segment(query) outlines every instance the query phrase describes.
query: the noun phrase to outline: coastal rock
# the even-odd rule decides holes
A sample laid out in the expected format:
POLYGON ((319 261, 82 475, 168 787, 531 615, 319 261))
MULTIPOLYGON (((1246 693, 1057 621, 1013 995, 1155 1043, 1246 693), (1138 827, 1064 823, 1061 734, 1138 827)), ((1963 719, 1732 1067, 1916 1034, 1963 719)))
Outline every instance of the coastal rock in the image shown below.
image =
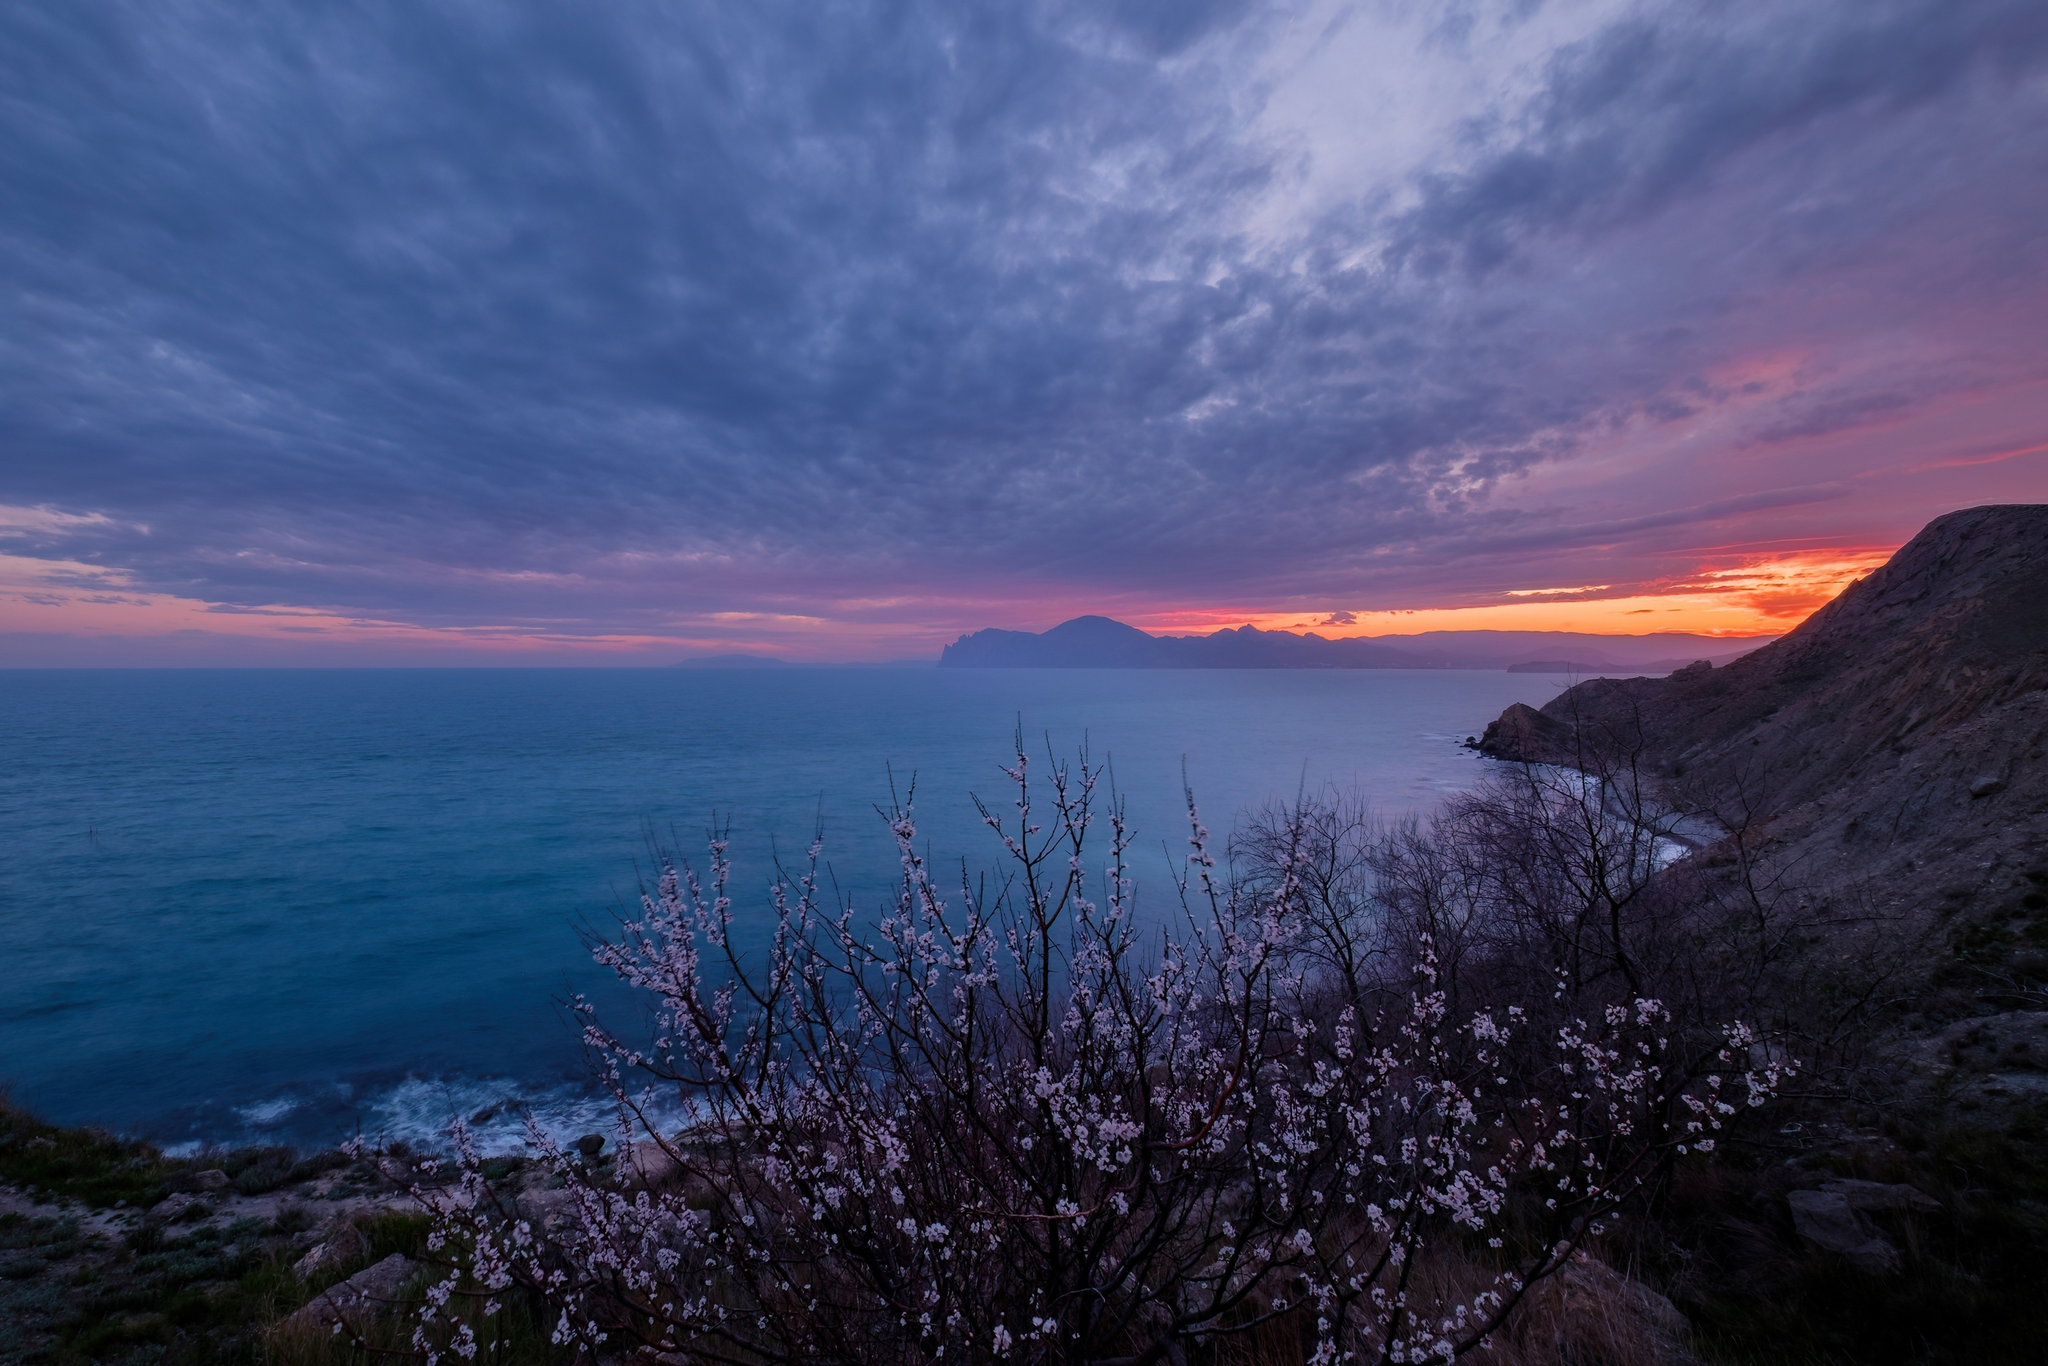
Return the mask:
MULTIPOLYGON (((2048 1011, 2015 1011, 1958 1020, 1937 1032, 1905 1041, 1894 1055, 1908 1093, 1924 1103, 1944 1104, 1953 1112, 2010 1112, 2011 1119, 2048 1098, 2048 1011)), ((2023 955, 2014 955, 2013 968, 2046 976, 2023 955)))
POLYGON ((326 1242, 316 1244, 294 1263, 294 1273, 302 1281, 308 1280, 339 1260, 336 1249, 326 1242))
POLYGON ((170 1195, 150 1208, 144 1215, 145 1222, 153 1224, 170 1224, 203 1217, 208 1211, 207 1203, 202 1196, 187 1192, 180 1192, 170 1195))
POLYGON ((625 1154, 623 1172, 631 1178, 650 1185, 660 1183, 675 1174, 679 1165, 662 1144, 652 1139, 632 1143, 625 1154))
POLYGON ((1619 1301, 1659 1334, 1673 1341, 1682 1341, 1691 1331, 1690 1322, 1670 1299, 1640 1282, 1624 1276, 1599 1260, 1581 1253, 1559 1274, 1566 1284, 1595 1291, 1605 1297, 1619 1301))
POLYGON ((1994 1072, 1971 1080, 1958 1090, 1956 1099, 1965 1106, 2004 1103, 2008 1105, 2029 1106, 2048 1100, 2048 1075, 2040 1072, 1994 1072))
POLYGON ((352 1257, 366 1254, 369 1249, 366 1237, 353 1221, 343 1219, 331 1224, 326 1235, 295 1263, 294 1269, 300 1280, 307 1280, 323 1271, 339 1266, 352 1257))
POLYGON ((1553 1277, 1535 1287, 1526 1325, 1518 1331, 1525 1349, 1535 1349, 1527 1359, 1586 1361, 1653 1361, 1665 1366, 1692 1366, 1698 1359, 1689 1347, 1691 1325, 1680 1310, 1665 1296, 1581 1251, 1553 1277))
POLYGON ((292 1327, 330 1326, 341 1323, 360 1324, 396 1302, 399 1293, 421 1266, 401 1253, 394 1253, 381 1261, 331 1288, 286 1319, 285 1324, 292 1327))
POLYGON ((2048 1069, 2048 1011, 2014 1011, 1957 1021, 1940 1032, 1933 1041, 1931 1061, 1940 1069, 1979 1073, 2040 1072, 2048 1069))
POLYGON ((516 1205, 519 1214, 541 1232, 554 1232, 567 1224, 575 1215, 577 1208, 575 1192, 567 1189, 533 1191, 519 1196, 516 1205))
POLYGON ((1868 1274, 1883 1275, 1897 1271, 1902 1263, 1898 1249, 1870 1226, 1844 1191, 1837 1189, 1793 1191, 1787 1197, 1796 1234, 1810 1245, 1841 1256, 1868 1274))
POLYGON ((1551 763, 1567 762, 1571 756, 1573 733, 1569 724, 1521 703, 1514 703, 1501 716, 1487 726, 1477 746, 1480 752, 1494 758, 1512 762, 1551 763))
POLYGON ((1853 1179, 1840 1179, 1822 1183, 1821 1192, 1841 1195, 1852 1209, 1860 1213, 1935 1213, 1942 1209, 1940 1202, 1910 1184, 1891 1184, 1853 1179))

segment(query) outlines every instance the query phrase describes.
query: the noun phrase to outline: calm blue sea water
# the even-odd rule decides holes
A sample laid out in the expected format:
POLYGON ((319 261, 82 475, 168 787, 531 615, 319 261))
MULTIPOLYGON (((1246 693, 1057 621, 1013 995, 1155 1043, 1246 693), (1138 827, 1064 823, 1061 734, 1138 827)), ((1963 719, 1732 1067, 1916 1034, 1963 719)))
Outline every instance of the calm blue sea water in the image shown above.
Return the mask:
POLYGON ((1141 896, 1167 894, 1168 846, 1185 849, 1178 787, 1183 762, 1211 828, 1221 833, 1240 809, 1328 782, 1361 787, 1387 810, 1419 810, 1474 779, 1482 761, 1456 745, 1512 701, 1546 701, 1558 679, 1490 672, 829 670, 0 671, 0 1083, 57 1121, 98 1123, 172 1142, 267 1137, 319 1143, 356 1131, 422 1135, 456 1112, 519 1094, 568 1129, 595 1117, 555 1001, 566 990, 602 990, 576 932, 632 899, 651 832, 691 848, 714 818, 730 819, 743 890, 765 885, 771 847, 798 854, 821 819, 837 878, 868 905, 886 896, 894 858, 873 804, 915 772, 922 826, 939 857, 986 854, 966 793, 998 794, 1013 727, 1067 754, 1085 739, 1113 764, 1142 834, 1141 896))

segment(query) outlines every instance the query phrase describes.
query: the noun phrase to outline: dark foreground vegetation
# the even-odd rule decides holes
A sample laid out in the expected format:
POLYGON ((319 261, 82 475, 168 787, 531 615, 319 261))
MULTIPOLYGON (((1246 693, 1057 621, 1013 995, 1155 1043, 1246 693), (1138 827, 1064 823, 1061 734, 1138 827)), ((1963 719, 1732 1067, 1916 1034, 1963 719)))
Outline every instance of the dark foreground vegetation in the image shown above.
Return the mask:
MULTIPOLYGON (((148 1146, 0 1110, 0 1179, 22 1198, 0 1220, 0 1360, 31 1362, 368 1362, 472 1344, 485 1362, 996 1359, 995 1323, 1051 1319, 1088 1348, 1015 1332, 1002 1360, 1305 1362, 1347 1288, 1367 1302, 1349 1351, 1393 1358, 1403 1321, 1373 1310, 1370 1281, 1315 1297, 1314 1275, 1345 1255, 1404 1294, 1424 1349, 1504 1363, 2016 1362, 2037 1359, 2048 1262, 2048 1159, 2034 1102, 1982 1079, 2045 1063, 1961 1030, 1926 1065, 1930 1082, 1873 1100, 1873 1041, 1904 1004, 1885 990, 1921 960, 1882 950, 1896 924, 1819 912, 1778 870, 1720 848, 1668 865, 1672 818, 1631 798, 1624 772, 1590 784, 1559 768, 1507 768, 1428 827, 1379 824, 1356 802, 1319 800, 1250 820, 1215 864, 1194 845, 1172 950, 1120 908, 1115 856, 1099 907, 1073 872, 1074 845, 1093 824, 1076 769, 1052 780, 1051 810, 1006 810, 1013 870, 938 894, 902 819, 906 900, 867 937, 788 887, 781 951, 718 964, 731 906, 679 868, 605 957, 661 1001, 660 1048, 591 1032, 625 1103, 626 1128, 599 1144, 427 1170, 407 1151, 302 1154, 265 1147, 168 1160, 148 1146), (1660 1061, 1657 1079, 1624 1084, 1618 1066, 1563 1069, 1553 1030, 1655 992, 1665 1046, 1621 1027, 1598 1042, 1660 1061), (1853 1218, 1878 1247, 1850 1253, 1802 1237, 1789 1199, 1849 1179, 1895 1194, 1853 1218), (1740 1103, 1703 1155, 1683 1095, 1781 1054, 1803 1064, 1762 1107, 1740 1103), (1225 1023, 1181 1026, 1149 1007, 1219 934, 1225 1023), (1310 1102, 1286 1087, 1291 1056, 1339 1070, 1346 1012, 1374 1069, 1310 1102), (706 1107, 693 1129, 659 1135, 635 1123, 649 1071, 706 1107), (981 1320, 955 1338, 884 1298, 893 1290, 981 1320), (988 998, 978 1041, 931 1031, 932 1018, 959 1019, 962 986, 988 998), (1519 1034, 1443 1046, 1471 1013, 1523 1016, 1519 1034), (1366 1131, 1317 1132, 1312 1115, 1332 1098, 1379 1114, 1366 1131), (1513 1135, 1558 1137, 1574 1157, 1542 1168, 1515 1154, 1513 1135), (1155 1146, 1140 1177, 1099 1144, 1155 1146), (1735 1018, 1755 1036, 1732 1069, 1720 1057, 1735 1018), (1058 1086, 1078 1058, 1091 1068, 1064 1115, 1058 1086), (1564 1117, 1558 1099, 1599 1087, 1603 1106, 1564 1117), (1585 1173, 1552 1211, 1560 1168, 1585 1173), (1142 1265, 1120 1307, 1115 1274, 1142 1265), (737 971, 759 994, 722 994, 737 971)), ((1988 948, 1973 934, 1943 945, 1933 982, 1972 972, 1988 948)), ((2024 939, 2028 891, 1997 922, 2024 939)))
MULTIPOLYGON (((1316 1355, 1532 1363, 2018 1362, 2037 1359, 2048 1270, 2048 1160, 2037 1102, 2008 1079, 2048 1063, 2040 1042, 1943 1033, 1918 1071, 1875 1055, 1886 1025, 1930 1002, 1892 989, 1916 974, 1936 992, 1995 952, 1978 932, 1918 945, 1887 915, 1820 909, 1788 873, 1727 843, 1672 863, 1674 818, 1635 793, 1628 772, 1509 766, 1427 826, 1382 824, 1356 802, 1320 799, 1248 820, 1220 859, 1195 843, 1171 913, 1136 914, 1113 806, 1079 766, 1051 775, 1039 805, 1019 764, 1016 803, 992 814, 1011 866, 939 891, 901 814, 904 896, 878 923, 820 903, 803 869, 769 903, 783 931, 770 952, 739 953, 717 849, 700 886, 680 864, 601 957, 652 994, 660 1014, 652 1037, 588 1036, 623 1104, 620 1133, 566 1151, 424 1166, 413 1153, 249 1149, 170 1160, 145 1145, 0 1110, 0 1180, 21 1197, 0 1220, 0 1360, 47 1362, 365 1362, 473 1347, 482 1361, 984 1360, 1293 1363, 1316 1355), (1874 1245, 1844 1251, 1803 1236, 1791 1202, 1849 1179, 1884 1193, 1850 1220, 1874 1245), (702 1120, 679 1134, 640 1123, 649 1084, 687 1091, 702 1120), (1690 1095, 1734 1102, 1702 1129, 1690 1095), (1084 857, 1096 828, 1110 835, 1105 867, 1084 857)), ((2023 946, 2038 907, 2028 889, 1986 918, 2023 946)))

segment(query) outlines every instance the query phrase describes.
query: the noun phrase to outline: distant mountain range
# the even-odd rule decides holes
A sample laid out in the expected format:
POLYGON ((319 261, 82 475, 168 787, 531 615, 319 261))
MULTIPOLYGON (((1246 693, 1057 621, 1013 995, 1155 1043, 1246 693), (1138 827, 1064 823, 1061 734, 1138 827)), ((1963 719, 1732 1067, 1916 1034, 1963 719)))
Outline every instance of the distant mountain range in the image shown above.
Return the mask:
POLYGON ((1510 669, 1521 672, 1658 674, 1704 658, 1722 665, 1778 637, 1747 638, 1741 641, 1679 633, 1615 636, 1568 632, 1440 631, 1401 636, 1330 638, 1311 632, 1262 631, 1249 625, 1201 636, 1156 636, 1103 616, 1082 616, 1037 634, 991 628, 965 635, 941 652, 940 668, 1313 668, 1336 669, 1510 669))

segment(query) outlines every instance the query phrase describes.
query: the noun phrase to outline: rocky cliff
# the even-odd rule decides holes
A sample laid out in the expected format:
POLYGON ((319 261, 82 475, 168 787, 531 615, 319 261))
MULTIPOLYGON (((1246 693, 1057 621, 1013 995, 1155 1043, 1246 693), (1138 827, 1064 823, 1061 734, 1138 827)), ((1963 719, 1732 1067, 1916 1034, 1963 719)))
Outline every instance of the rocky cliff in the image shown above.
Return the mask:
MULTIPOLYGON (((1755 829, 1802 869, 1803 881, 1824 892, 1934 913, 2013 902, 2017 919, 2009 934, 2026 935, 2048 874, 2048 505, 1973 508, 1937 518, 1881 568, 1854 584, 1786 637, 1720 669, 1698 664, 1661 679, 1595 679, 1571 688, 1538 712, 1516 707, 1489 727, 1480 748, 1498 758, 1569 762, 1575 746, 1589 742, 1635 755, 1677 802, 1755 829)), ((2048 941, 2048 912, 2037 918, 2048 941)))

